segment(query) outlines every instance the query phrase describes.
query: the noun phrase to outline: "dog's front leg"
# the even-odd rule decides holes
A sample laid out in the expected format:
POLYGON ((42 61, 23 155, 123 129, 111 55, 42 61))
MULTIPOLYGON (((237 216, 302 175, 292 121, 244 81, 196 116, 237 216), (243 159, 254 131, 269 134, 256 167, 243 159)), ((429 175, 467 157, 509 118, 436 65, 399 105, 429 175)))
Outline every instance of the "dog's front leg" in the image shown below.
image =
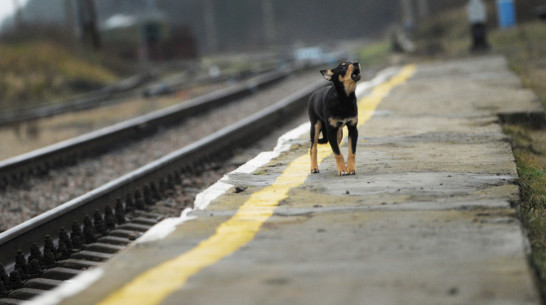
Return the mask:
POLYGON ((355 166, 356 146, 357 146, 358 132, 356 125, 350 126, 352 125, 347 125, 348 131, 348 145, 349 147, 347 163, 347 174, 352 175, 356 174, 355 166))
POLYGON ((331 127, 327 129, 328 136, 328 140, 333 151, 336 162, 337 169, 339 175, 347 175, 347 170, 346 172, 344 157, 339 148, 338 141, 338 129, 342 127, 333 128, 335 127, 331 127))

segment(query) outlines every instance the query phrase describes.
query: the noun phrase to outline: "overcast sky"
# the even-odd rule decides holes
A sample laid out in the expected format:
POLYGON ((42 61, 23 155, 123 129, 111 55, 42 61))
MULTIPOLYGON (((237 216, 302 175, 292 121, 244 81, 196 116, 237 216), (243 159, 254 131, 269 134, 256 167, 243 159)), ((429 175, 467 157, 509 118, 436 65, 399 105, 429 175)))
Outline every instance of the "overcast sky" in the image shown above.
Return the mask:
MULTIPOLYGON (((13 14, 14 8, 13 3, 15 2, 12 0, 0 0, 0 26, 4 19, 12 14, 13 14)), ((21 6, 25 4, 29 0, 18 0, 18 1, 21 6)))

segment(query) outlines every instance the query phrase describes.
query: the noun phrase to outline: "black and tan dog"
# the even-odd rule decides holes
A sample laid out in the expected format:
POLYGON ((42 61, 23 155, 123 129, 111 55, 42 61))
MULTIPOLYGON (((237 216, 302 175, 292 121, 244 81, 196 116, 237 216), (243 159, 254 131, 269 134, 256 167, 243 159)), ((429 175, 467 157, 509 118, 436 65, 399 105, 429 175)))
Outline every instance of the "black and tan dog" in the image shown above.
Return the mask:
POLYGON ((327 86, 317 90, 311 95, 308 104, 308 113, 311 124, 310 137, 312 145, 310 150, 311 160, 311 173, 319 173, 317 161, 317 145, 329 142, 334 154, 339 175, 353 175, 356 173, 355 168, 355 157, 358 134, 357 125, 358 118, 357 103, 355 93, 356 85, 360 78, 361 67, 358 62, 343 62, 333 69, 320 71, 325 78, 333 83, 331 86, 327 86), (346 165, 343 155, 339 149, 339 145, 343 137, 342 127, 346 125, 348 129, 348 141, 349 151, 346 165), (322 133, 323 137, 319 140, 319 133, 322 133))

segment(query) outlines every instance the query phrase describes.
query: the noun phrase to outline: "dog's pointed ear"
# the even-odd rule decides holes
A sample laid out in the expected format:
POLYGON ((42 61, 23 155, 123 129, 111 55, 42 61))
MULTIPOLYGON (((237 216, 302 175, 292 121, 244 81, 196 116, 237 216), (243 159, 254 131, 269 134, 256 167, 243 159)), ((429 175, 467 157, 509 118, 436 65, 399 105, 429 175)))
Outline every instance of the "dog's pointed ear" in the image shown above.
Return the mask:
POLYGON ((333 75, 333 71, 331 70, 322 70, 320 71, 324 78, 329 81, 331 80, 333 75))

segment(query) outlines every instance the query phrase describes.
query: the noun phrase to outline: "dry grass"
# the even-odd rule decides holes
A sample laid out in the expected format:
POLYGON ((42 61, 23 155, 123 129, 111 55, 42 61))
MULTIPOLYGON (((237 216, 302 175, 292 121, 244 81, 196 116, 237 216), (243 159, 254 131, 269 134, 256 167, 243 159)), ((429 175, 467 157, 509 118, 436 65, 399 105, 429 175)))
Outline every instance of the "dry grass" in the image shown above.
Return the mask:
POLYGON ((5 44, 0 44, 0 96, 0 110, 22 108, 54 99, 58 99, 69 95, 100 87, 119 78, 116 74, 98 64, 96 60, 88 56, 84 56, 60 44, 46 41, 34 41, 5 44))
POLYGON ((468 56, 468 50, 470 46, 469 32, 469 28, 465 14, 464 6, 460 8, 445 12, 432 18, 426 19, 416 27, 415 40, 417 44, 418 48, 416 60, 420 60, 434 58, 452 58, 468 56))
POLYGON ((97 108, 79 112, 73 112, 9 127, 0 128, 0 160, 5 159, 77 136, 121 121, 178 103, 182 102, 186 99, 213 90, 218 89, 222 84, 210 85, 177 92, 176 95, 152 98, 153 99, 136 98, 130 99, 118 104, 97 108))
POLYGON ((515 71, 520 77, 524 87, 532 89, 546 106, 546 40, 546 23, 537 21, 524 24, 514 28, 502 31, 495 31, 491 33, 490 40, 495 50, 505 55, 509 60, 511 69, 515 71))

